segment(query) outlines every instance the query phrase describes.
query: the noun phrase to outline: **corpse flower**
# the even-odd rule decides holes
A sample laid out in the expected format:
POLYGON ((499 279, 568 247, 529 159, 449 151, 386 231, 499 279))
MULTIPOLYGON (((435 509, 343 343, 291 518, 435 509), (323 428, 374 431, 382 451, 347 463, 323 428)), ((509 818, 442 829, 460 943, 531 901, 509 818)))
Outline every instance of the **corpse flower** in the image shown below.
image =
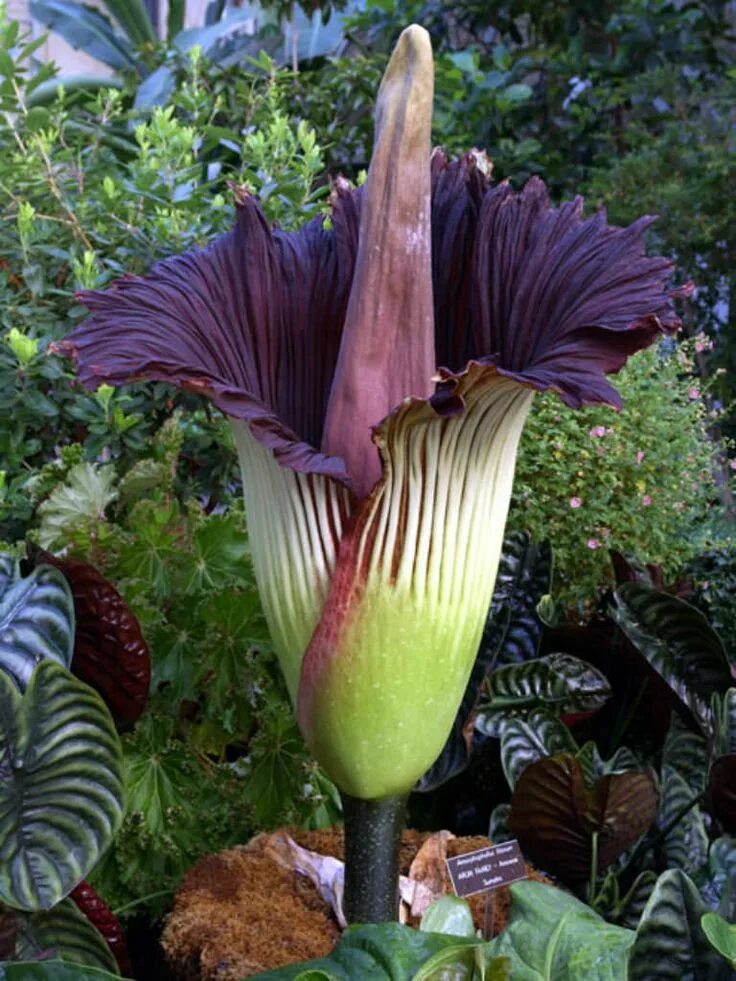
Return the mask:
POLYGON ((375 147, 365 187, 355 192, 340 180, 334 186, 331 221, 314 220, 292 235, 269 227, 255 199, 241 192, 235 228, 205 248, 159 262, 147 276, 122 278, 110 290, 81 295, 93 315, 60 345, 76 359, 86 386, 156 378, 202 394, 230 417, 240 458, 254 567, 270 630, 306 742, 344 795, 348 833, 347 916, 371 918, 395 915, 395 883, 385 912, 360 905, 350 870, 354 814, 368 814, 364 840, 394 835, 404 796, 439 754, 451 727, 472 666, 494 585, 511 491, 517 445, 535 390, 554 389, 569 406, 620 400, 604 377, 664 330, 679 326, 665 287, 671 263, 644 255, 645 218, 624 229, 608 226, 603 214, 584 219, 580 200, 551 208, 543 182, 533 178, 520 193, 488 181, 483 155, 474 152, 452 163, 430 147, 433 70, 429 36, 414 25, 402 33, 378 92, 375 147))

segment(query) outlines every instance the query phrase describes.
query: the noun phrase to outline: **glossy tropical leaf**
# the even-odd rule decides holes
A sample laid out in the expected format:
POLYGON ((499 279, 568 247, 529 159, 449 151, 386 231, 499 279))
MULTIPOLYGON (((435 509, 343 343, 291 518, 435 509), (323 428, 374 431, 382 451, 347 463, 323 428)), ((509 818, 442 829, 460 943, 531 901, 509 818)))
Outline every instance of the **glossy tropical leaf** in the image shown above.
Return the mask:
POLYGON ((476 726, 485 732, 493 732, 494 717, 541 708, 547 708, 559 715, 593 711, 605 703, 611 692, 609 683, 603 674, 589 664, 567 654, 553 654, 524 663, 505 666, 494 671, 487 684, 488 698, 479 708, 476 726))
POLYGON ((645 870, 638 875, 626 895, 620 900, 616 914, 616 922, 625 927, 636 929, 641 919, 642 914, 657 881, 657 874, 651 870, 645 870))
POLYGON ((663 766, 669 766, 679 773, 694 793, 705 790, 708 762, 708 744, 702 734, 694 732, 684 724, 677 713, 673 712, 663 749, 662 760, 663 766))
POLYGON ((659 827, 664 830, 675 822, 665 839, 665 852, 669 866, 680 869, 692 875, 706 863, 708 850, 708 837, 701 809, 697 804, 687 809, 694 797, 701 793, 697 788, 693 789, 676 770, 666 764, 662 769, 661 789, 659 811, 659 827))
POLYGON ((703 915, 701 919, 701 927, 711 945, 726 961, 732 969, 736 970, 736 924, 729 923, 716 913, 710 912, 703 915))
POLYGON ((549 587, 551 576, 551 550, 546 543, 541 546, 532 545, 527 533, 515 532, 506 537, 488 617, 471 675, 451 732, 437 761, 416 786, 415 791, 426 792, 432 790, 464 770, 468 763, 472 738, 467 729, 486 677, 496 664, 519 661, 535 656, 543 627, 535 611, 539 599, 549 587))
POLYGON ((323 978, 327 981, 356 981, 362 979, 373 981, 394 981, 398 979, 415 978, 418 972, 435 954, 451 948, 456 954, 455 960, 462 966, 472 966, 475 960, 475 949, 481 946, 477 940, 415 930, 397 923, 351 927, 345 932, 332 953, 326 958, 297 964, 252 976, 255 981, 316 981, 323 978))
POLYGON ((504 774, 512 790, 521 774, 532 762, 560 753, 576 753, 577 746, 567 727, 550 712, 544 709, 536 709, 524 716, 511 716, 498 718, 496 731, 501 740, 500 753, 504 774))
POLYGON ((707 704, 713 692, 725 692, 733 681, 731 671, 722 642, 701 612, 683 600, 636 582, 628 582, 619 587, 615 592, 616 604, 615 619, 630 640, 688 708, 702 727, 706 730, 709 716, 707 704))
POLYGON ((699 981, 726 981, 733 976, 728 967, 711 947, 700 925, 701 917, 708 911, 696 887, 687 875, 679 869, 671 869, 661 875, 644 910, 629 957, 629 981, 682 981, 689 978, 699 981))
POLYGON ((604 775, 604 769, 605 765, 599 754, 596 744, 592 741, 588 741, 574 754, 581 768, 586 786, 592 786, 598 778, 604 775))
POLYGON ((171 40, 184 28, 185 12, 185 6, 186 0, 169 0, 168 4, 167 25, 167 39, 171 40))
POLYGON ((53 661, 45 660, 36 668, 24 695, 20 695, 11 681, 0 673, 0 864, 0 901, 24 910, 47 909, 59 901, 88 873, 110 841, 122 818, 121 750, 118 737, 107 708, 95 692, 53 661))
POLYGON ((107 981, 120 978, 119 974, 92 967, 83 967, 57 959, 38 961, 28 961, 1 965, 4 973, 2 981, 107 981))
POLYGON ((542 631, 542 624, 536 613, 537 606, 550 587, 552 575, 552 553, 548 541, 536 546, 526 532, 513 532, 506 537, 487 622, 480 645, 480 652, 485 651, 488 667, 524 662, 536 656, 542 631))
POLYGON ((132 973, 126 937, 120 922, 88 882, 83 881, 71 892, 69 897, 81 912, 97 930, 103 938, 114 958, 120 971, 124 976, 132 973))
POLYGON ((16 960, 30 960, 42 954, 52 954, 71 964, 101 969, 118 975, 117 965, 114 957, 101 934, 70 899, 64 899, 50 910, 32 913, 17 913, 18 935, 16 946, 16 960))
POLYGON ((542 883, 527 881, 510 886, 511 898, 509 922, 502 934, 487 947, 493 956, 507 956, 511 962, 512 978, 522 981, 617 981, 626 980, 626 955, 635 937, 632 931, 607 923, 588 906, 567 893, 542 883))
POLYGON ((72 0, 30 0, 29 11, 32 16, 47 28, 60 34, 73 48, 84 51, 92 57, 116 70, 136 69, 136 61, 129 41, 115 30, 109 19, 100 11, 88 5, 77 3, 72 0))
POLYGON ((560 754, 532 764, 522 773, 512 794, 509 827, 527 853, 542 866, 558 873, 566 879, 583 879, 589 875, 592 857, 592 835, 596 832, 598 843, 598 869, 606 868, 647 830, 655 818, 657 798, 654 780, 649 772, 631 772, 604 776, 590 788, 586 787, 581 764, 570 754, 560 754))
POLYGON ((18 561, 6 555, 0 555, 0 666, 15 682, 21 690, 26 687, 35 668, 43 659, 49 659, 65 667, 69 666, 72 658, 74 629, 74 609, 70 591, 62 575, 56 570, 48 566, 39 567, 26 577, 21 576, 18 561))
POLYGON ((710 811, 728 834, 736 834, 736 754, 731 754, 717 758, 712 766, 709 774, 708 797, 710 811))
POLYGON ((455 936, 470 937, 476 936, 471 909, 466 901, 456 896, 446 895, 432 903, 421 917, 420 929, 426 932, 448 934, 455 936))
POLYGON ((64 576, 72 592, 76 617, 76 628, 72 672, 100 693, 118 723, 131 723, 136 721, 146 705, 150 684, 150 654, 137 620, 116 588, 91 565, 81 561, 56 558, 43 552, 40 560, 53 564, 64 576))
POLYGON ((508 827, 508 818, 511 806, 507 803, 500 803, 495 806, 490 814, 488 836, 494 844, 509 840, 514 837, 508 827))
POLYGON ((709 907, 715 909, 729 921, 736 920, 736 837, 724 836, 715 839, 710 845, 707 868, 698 883, 701 894, 709 907))

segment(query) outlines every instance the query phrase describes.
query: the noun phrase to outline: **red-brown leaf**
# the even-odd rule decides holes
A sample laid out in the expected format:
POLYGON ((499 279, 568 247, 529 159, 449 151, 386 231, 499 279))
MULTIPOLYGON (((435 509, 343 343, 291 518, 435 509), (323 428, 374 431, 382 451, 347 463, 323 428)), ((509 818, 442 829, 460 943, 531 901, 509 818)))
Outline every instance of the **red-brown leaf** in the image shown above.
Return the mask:
POLYGON ((115 958, 123 976, 131 976, 132 972, 125 934, 119 921, 90 885, 84 879, 69 895, 80 910, 102 935, 115 958))

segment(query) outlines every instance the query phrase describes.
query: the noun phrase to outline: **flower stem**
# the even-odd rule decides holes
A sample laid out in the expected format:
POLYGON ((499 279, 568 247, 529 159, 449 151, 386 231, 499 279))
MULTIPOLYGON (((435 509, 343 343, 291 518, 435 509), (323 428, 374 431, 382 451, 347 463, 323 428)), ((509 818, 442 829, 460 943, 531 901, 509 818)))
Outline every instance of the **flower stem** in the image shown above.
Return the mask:
POLYGON ((398 917, 399 901, 399 850, 405 818, 407 795, 393 796, 376 800, 361 800, 341 792, 344 818, 345 842, 345 876, 344 909, 348 923, 375 923, 395 921, 398 917))

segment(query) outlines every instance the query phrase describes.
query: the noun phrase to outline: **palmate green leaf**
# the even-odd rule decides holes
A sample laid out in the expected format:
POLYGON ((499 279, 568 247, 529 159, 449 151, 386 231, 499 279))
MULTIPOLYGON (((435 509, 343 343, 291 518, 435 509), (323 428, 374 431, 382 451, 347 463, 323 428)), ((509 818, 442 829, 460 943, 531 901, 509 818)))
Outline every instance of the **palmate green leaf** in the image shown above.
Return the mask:
POLYGON ((733 681, 729 664, 722 642, 701 612, 681 599, 636 582, 628 582, 619 587, 615 592, 616 606, 614 614, 617 623, 640 652, 690 710, 706 733, 709 722, 708 702, 714 692, 725 692, 733 681))
POLYGON ((38 512, 41 519, 38 535, 39 544, 44 548, 52 550, 66 546, 72 530, 86 525, 89 521, 104 518, 106 509, 117 498, 115 469, 111 465, 99 467, 87 462, 83 462, 74 466, 69 472, 63 484, 57 487, 39 507, 38 512))
POLYGON ((501 760, 505 776, 512 791, 521 773, 526 767, 540 759, 563 752, 575 753, 579 749, 567 727, 550 712, 543 709, 534 709, 526 715, 501 717, 494 731, 501 737, 501 760))
POLYGON ((511 904, 508 927, 488 947, 490 955, 509 957, 513 981, 626 981, 626 954, 634 939, 632 931, 607 923, 588 906, 565 892, 541 883, 526 881, 511 885, 511 904))
POLYGON ((78 908, 72 900, 64 899, 50 910, 27 914, 17 913, 18 933, 16 944, 15 959, 22 961, 32 959, 42 954, 52 954, 71 964, 102 969, 119 977, 119 973, 114 956, 101 934, 78 908))
POLYGON ((681 869, 689 874, 694 874, 706 864, 709 841, 701 809, 697 804, 683 814, 686 808, 701 791, 690 786, 678 771, 665 764, 662 768, 659 811, 659 827, 664 829, 677 820, 665 839, 665 851, 669 867, 681 869))
POLYGON ((629 957, 629 981, 688 981, 727 981, 733 977, 731 970, 711 947, 701 927, 700 919, 708 910, 697 889, 688 876, 679 869, 670 869, 661 875, 644 910, 629 957))
POLYGON ((546 708, 559 715, 570 713, 591 712, 602 706, 611 694, 610 684, 604 675, 591 665, 572 656, 558 653, 524 663, 505 666, 494 671, 487 684, 488 698, 479 708, 477 726, 482 731, 492 734, 495 719, 503 715, 528 711, 539 708, 546 708))
POLYGON ((20 695, 11 681, 0 673, 0 900, 16 908, 28 910, 48 909, 60 900, 88 873, 111 840, 122 816, 121 746, 109 712, 97 693, 52 661, 44 661, 36 668, 24 695, 20 695))
POLYGON ((62 574, 51 566, 38 566, 29 576, 21 577, 18 561, 6 555, 0 555, 0 668, 12 678, 21 690, 26 687, 37 664, 45 658, 68 668, 72 660, 74 637, 74 606, 69 588, 62 574))
POLYGON ((236 582, 240 582, 250 570, 248 559, 249 553, 248 542, 241 516, 234 514, 211 516, 196 528, 192 536, 192 544, 194 551, 194 561, 184 585, 185 593, 194 595, 204 590, 218 590, 236 582))
POLYGON ((283 812, 284 801, 293 799, 302 773, 300 766, 304 751, 303 743, 295 723, 291 716, 272 716, 268 718, 265 728, 252 740, 250 750, 250 761, 246 777, 245 798, 252 807, 257 823, 262 826, 272 825, 283 812))

